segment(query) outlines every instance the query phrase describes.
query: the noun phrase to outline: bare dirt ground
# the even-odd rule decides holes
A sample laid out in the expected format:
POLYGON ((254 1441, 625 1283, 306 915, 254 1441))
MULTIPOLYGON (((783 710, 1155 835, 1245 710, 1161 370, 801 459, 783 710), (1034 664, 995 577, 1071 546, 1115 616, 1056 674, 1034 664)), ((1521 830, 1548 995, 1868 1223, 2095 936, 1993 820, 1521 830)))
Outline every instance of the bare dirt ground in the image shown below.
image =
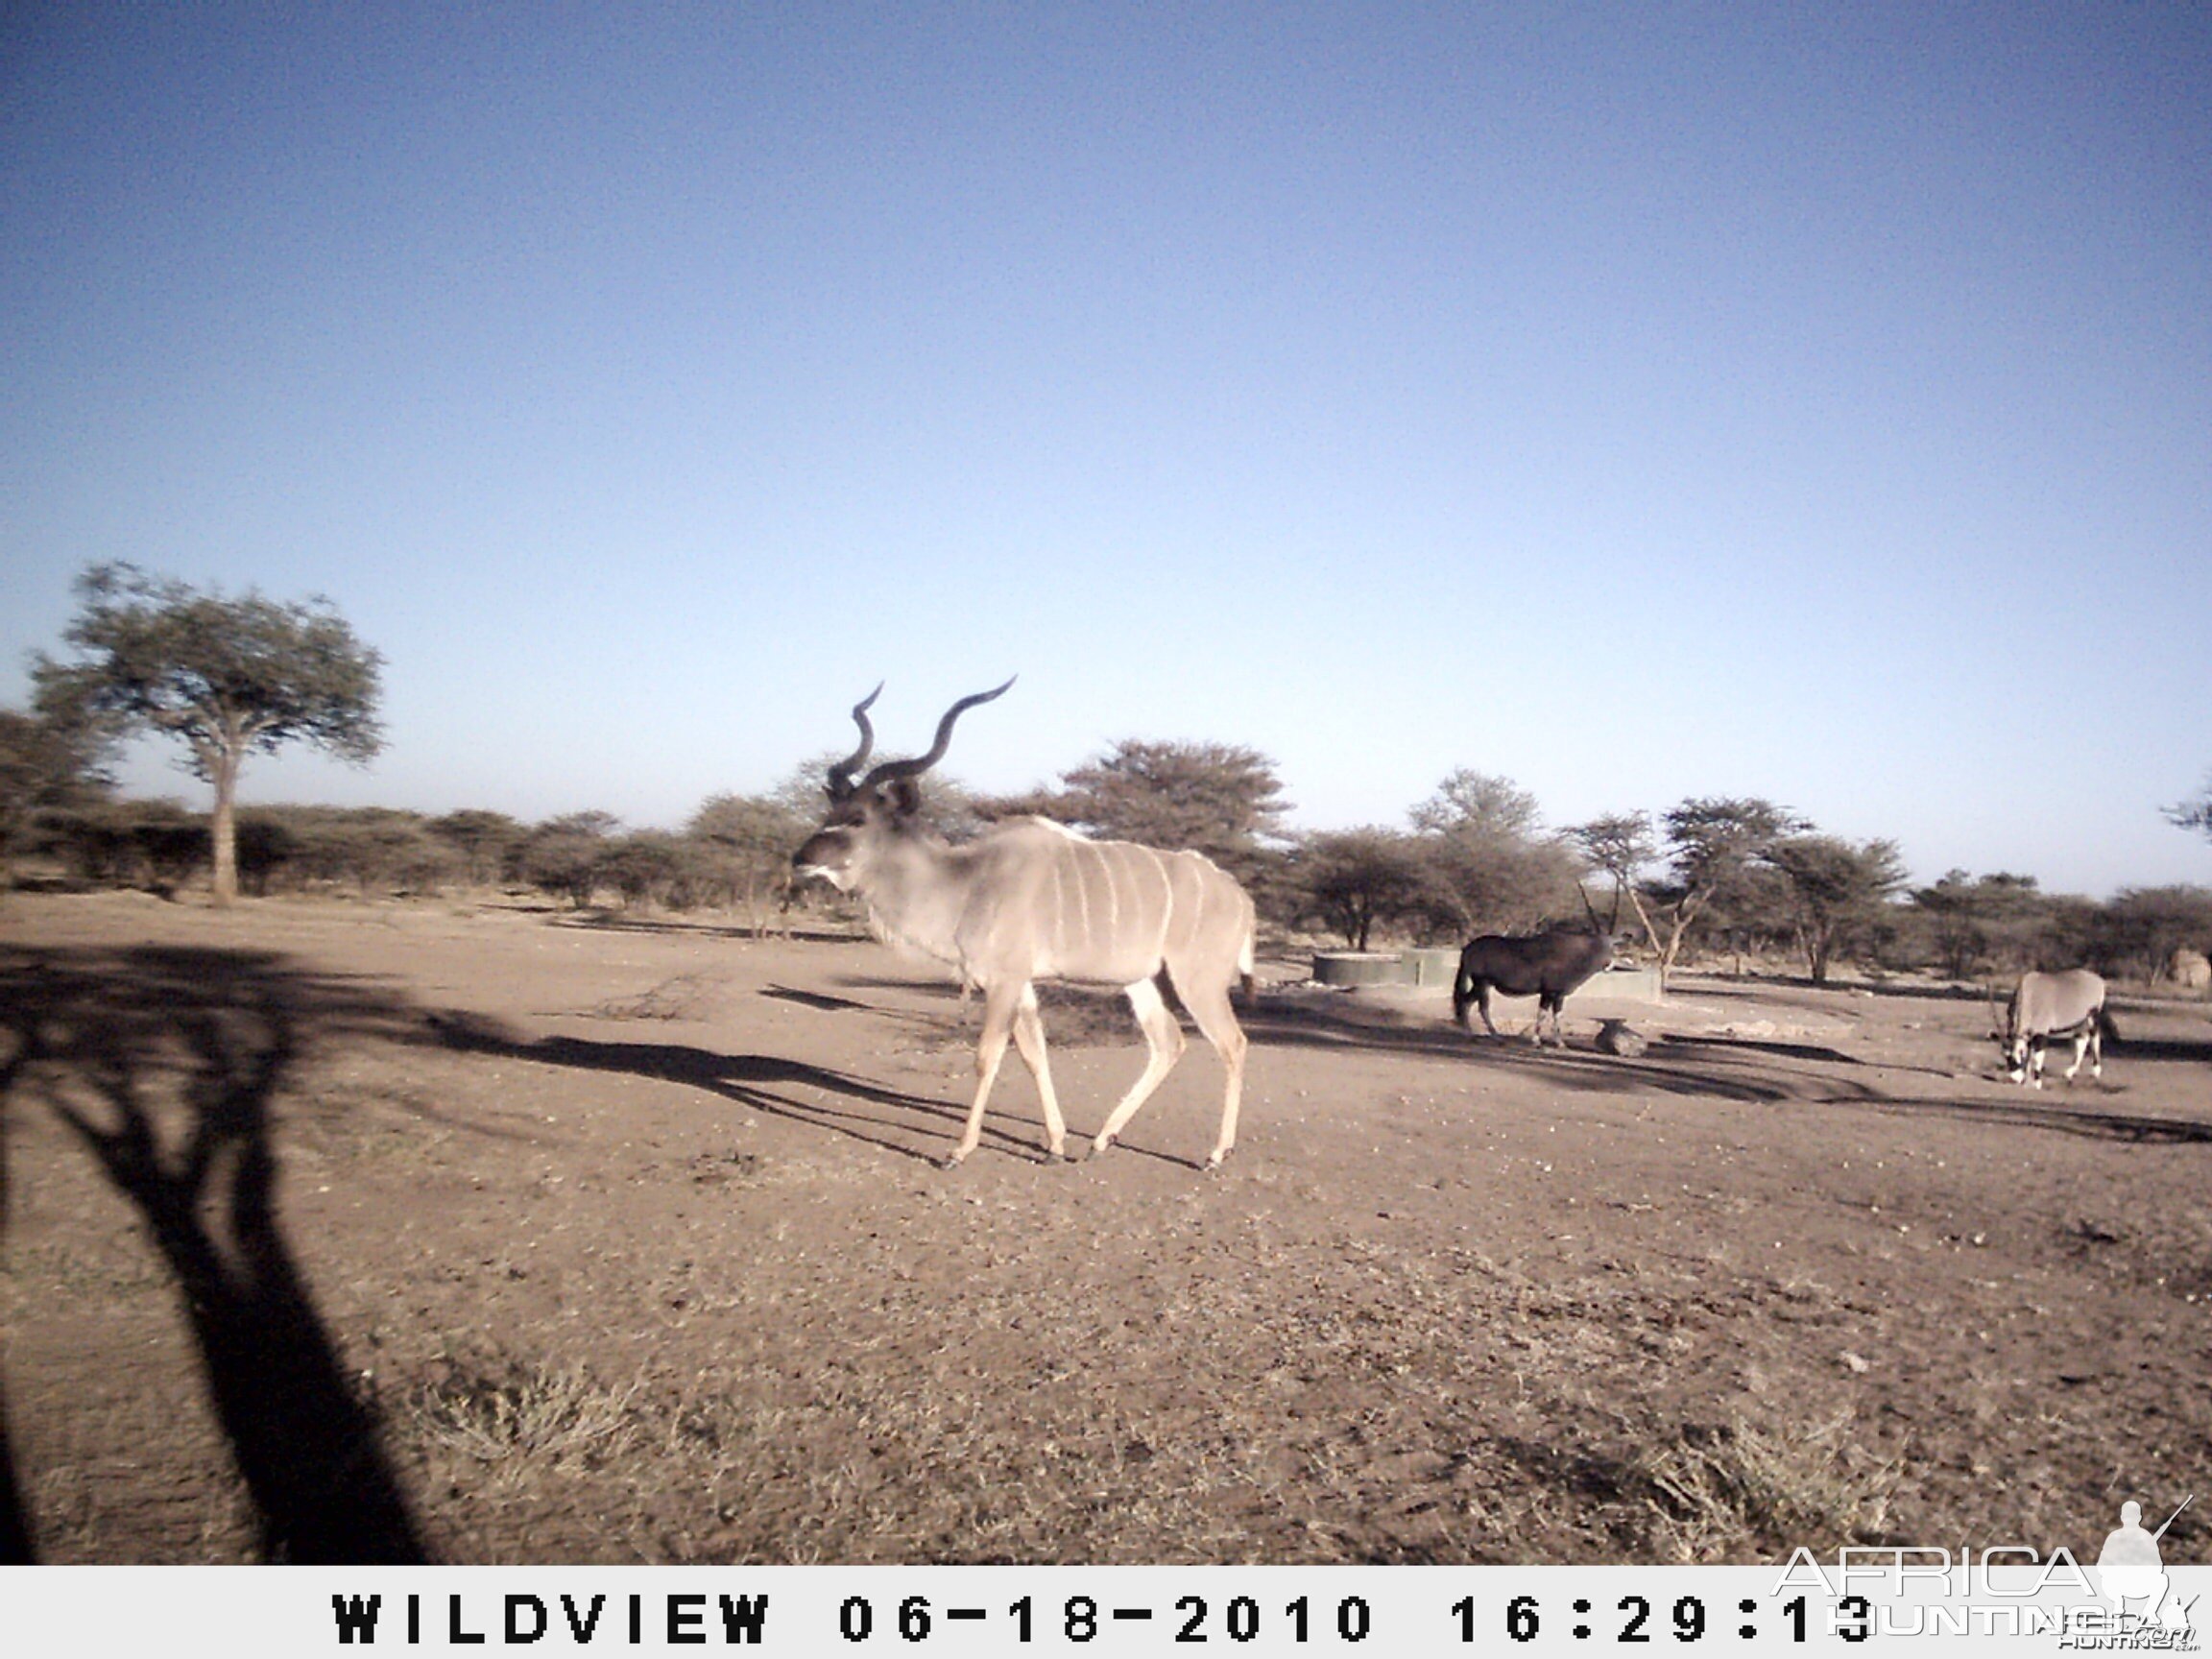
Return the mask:
MULTIPOLYGON (((707 925, 595 923, 503 904, 248 903, 230 914, 132 895, 18 896, 0 910, 0 1109, 7 1174, 0 1369, 18 1515, 47 1561, 433 1558, 480 1561, 1755 1561, 1854 1540, 2096 1549, 2128 1497, 2160 1516, 2212 1481, 2212 1027, 2203 1005, 2123 1005, 2104 1081, 2030 1093, 2003 1082, 1977 998, 1695 979, 1634 1018, 1654 1046, 1634 1062, 1595 1052, 1593 1018, 1570 1012, 1566 1052, 1464 1038, 1440 1001, 1312 990, 1283 961, 1243 1017, 1255 1040, 1238 1151, 1207 1177, 1221 1072, 1201 1043, 1106 1158, 1046 1166, 1028 1076, 1009 1058, 978 1154, 954 1173, 937 1167, 967 1104, 974 1012, 928 968, 859 940, 753 941, 707 925)), ((1094 1132, 1142 1055, 1123 1009, 1069 994, 1046 1004, 1071 1138, 1094 1132)), ((2169 1561, 2212 1561, 2202 1500, 2166 1536, 2169 1561)))

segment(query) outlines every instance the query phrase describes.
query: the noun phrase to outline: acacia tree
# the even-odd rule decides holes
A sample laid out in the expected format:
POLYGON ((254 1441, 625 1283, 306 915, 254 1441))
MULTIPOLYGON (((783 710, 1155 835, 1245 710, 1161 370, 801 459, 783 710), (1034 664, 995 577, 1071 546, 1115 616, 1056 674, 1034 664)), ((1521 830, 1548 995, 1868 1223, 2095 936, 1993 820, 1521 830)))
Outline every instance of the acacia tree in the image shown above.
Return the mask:
POLYGON ((1762 798, 1689 798, 1662 816, 1671 857, 1670 879, 1647 885, 1636 893, 1639 913, 1653 946, 1664 989, 1691 927, 1711 909, 1743 909, 1755 888, 1752 859, 1779 836, 1811 827, 1792 813, 1762 798))
POLYGON ((517 855, 521 878, 544 893, 567 898, 578 911, 590 906, 621 824, 613 814, 597 810, 586 810, 546 820, 530 830, 517 855))
POLYGON ((1305 912, 1342 935, 1349 950, 1367 951, 1374 929, 1419 910, 1427 894, 1428 877, 1414 842, 1402 831, 1371 826, 1345 830, 1317 832, 1307 837, 1296 854, 1295 868, 1305 912))
POLYGON ((595 871, 599 878, 614 889, 626 910, 653 902, 683 909, 696 901, 696 845, 663 831, 648 830, 618 837, 608 846, 595 871))
POLYGON ((1752 860, 1778 836, 1803 825, 1785 810, 1760 799, 1704 798, 1686 800, 1662 818, 1671 864, 1667 878, 1646 879, 1643 873, 1659 859, 1661 848, 1651 815, 1642 811, 1611 813, 1567 830, 1592 864, 1614 879, 1614 918, 1625 897, 1652 949, 1664 991, 1691 928, 1717 901, 1736 900, 1739 908, 1750 893, 1749 873, 1752 860))
POLYGON ((506 878, 517 853, 528 831, 507 813, 471 808, 450 812, 428 823, 428 831, 454 849, 464 864, 467 881, 478 887, 492 886, 506 878))
POLYGON ((2198 830, 2212 838, 2212 778, 2208 778, 2206 783, 2196 796, 2162 810, 2169 820, 2178 828, 2198 830))
POLYGON ((1614 880, 1614 895, 1609 927, 1618 928, 1620 903, 1624 897, 1635 911, 1639 924, 1657 949, 1657 933, 1640 890, 1640 873, 1656 859, 1658 850, 1648 813, 1639 812, 1608 814, 1582 825, 1570 827, 1566 833, 1581 848, 1591 864, 1614 880))
POLYGON ((1279 849, 1288 806, 1271 758, 1248 747, 1218 742, 1121 739, 1104 755, 1063 774, 1058 787, 979 804, 992 815, 1035 811, 1091 834, 1161 848, 1200 851, 1252 888, 1266 888, 1281 866, 1279 849))
POLYGON ((1535 797, 1506 779, 1459 767, 1443 779, 1435 794, 1410 810, 1409 816, 1431 874, 1432 921, 1445 932, 1508 931, 1531 926, 1552 917, 1575 914, 1581 870, 1578 858, 1558 836, 1545 831, 1535 797))
POLYGON ((757 938, 764 935, 774 902, 788 891, 792 853, 805 838, 816 819, 804 815, 779 797, 722 794, 711 797, 699 807, 685 828, 686 836, 709 849, 733 900, 742 902, 757 938))
POLYGON ((2169 969, 2176 950, 2187 948, 2202 950, 2212 948, 2212 889, 2195 885, 2171 885, 2152 888, 2125 888, 2102 905, 2094 923, 2093 947, 2096 959, 2114 971, 2137 975, 2152 983, 2169 969))
POLYGON ((237 892, 235 796, 238 776, 248 755, 273 753, 297 740, 359 765, 383 746, 376 711, 382 657, 360 641, 326 598, 279 605, 252 590, 233 599, 119 563, 89 567, 76 582, 83 607, 62 637, 81 656, 67 664, 38 656, 34 670, 42 696, 74 700, 126 731, 148 730, 183 741, 192 772, 212 785, 213 900, 228 906, 237 892))
POLYGON ((32 711, 0 709, 0 896, 12 889, 12 858, 41 808, 81 806, 102 798, 110 784, 101 766, 108 736, 86 709, 49 694, 32 711))
POLYGON ((1895 841, 1877 839, 1856 844, 1832 835, 1801 834, 1780 838, 1766 848, 1761 859, 1784 875, 1792 896, 1792 925, 1814 983, 1825 983, 1835 957, 1860 940, 1879 918, 1890 895, 1903 885, 1907 875, 1895 841))
POLYGON ((1962 980, 1974 973, 1979 962, 2014 969, 2031 960, 2048 902, 2034 877, 2002 872, 1979 877, 1956 867, 1932 885, 1911 892, 1911 904, 1928 916, 1937 961, 1948 976, 1962 980))

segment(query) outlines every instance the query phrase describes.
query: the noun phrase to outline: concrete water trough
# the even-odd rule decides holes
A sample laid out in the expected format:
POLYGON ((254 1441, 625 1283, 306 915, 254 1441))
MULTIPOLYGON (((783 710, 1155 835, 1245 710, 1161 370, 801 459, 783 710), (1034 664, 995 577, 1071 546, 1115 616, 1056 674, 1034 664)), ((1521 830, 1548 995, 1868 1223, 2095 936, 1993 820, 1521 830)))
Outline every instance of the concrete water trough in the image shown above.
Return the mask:
POLYGON ((1407 982, 1416 988, 1449 991, 1453 985, 1461 952, 1459 947, 1413 949, 1401 952, 1401 960, 1407 964, 1407 982))
POLYGON ((1346 951, 1319 951, 1313 956, 1312 978, 1316 983, 1336 988, 1357 989, 1387 986, 1406 987, 1412 983, 1407 966, 1400 953, 1346 951))

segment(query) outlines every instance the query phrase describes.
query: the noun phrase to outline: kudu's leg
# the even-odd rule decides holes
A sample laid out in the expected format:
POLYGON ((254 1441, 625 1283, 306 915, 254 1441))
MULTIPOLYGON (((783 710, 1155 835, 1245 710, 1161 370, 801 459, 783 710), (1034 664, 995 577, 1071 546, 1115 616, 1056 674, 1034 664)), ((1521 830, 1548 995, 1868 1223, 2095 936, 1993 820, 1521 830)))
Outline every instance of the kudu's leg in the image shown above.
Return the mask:
POLYGON ((1093 1155, 1103 1152, 1156 1089, 1180 1057, 1186 1045, 1179 1024, 1166 1007, 1153 979, 1147 978, 1126 987, 1126 994, 1146 1039, 1149 1052, 1143 1072, 1114 1110, 1093 1142, 1093 1155))
POLYGON ((977 1087, 961 1140, 946 1162, 947 1168, 958 1166, 977 1146, 987 1102, 1006 1047, 1009 1034, 1026 985, 1001 985, 986 989, 982 1027, 977 1049, 977 1087))
POLYGON ((1216 1144, 1207 1162, 1208 1169, 1217 1168, 1235 1145, 1240 1101, 1242 1074, 1248 1041, 1236 1020, 1226 985, 1187 985, 1178 979, 1177 990, 1200 1030, 1220 1055, 1226 1073, 1223 1110, 1216 1144))
POLYGON ((1013 1036, 1019 1051, 1033 1075, 1039 1092, 1049 1157, 1056 1160, 1065 1157, 1065 1124, 1050 1075, 1040 1011, 1034 984, 1024 986, 1014 1016, 1013 1036))

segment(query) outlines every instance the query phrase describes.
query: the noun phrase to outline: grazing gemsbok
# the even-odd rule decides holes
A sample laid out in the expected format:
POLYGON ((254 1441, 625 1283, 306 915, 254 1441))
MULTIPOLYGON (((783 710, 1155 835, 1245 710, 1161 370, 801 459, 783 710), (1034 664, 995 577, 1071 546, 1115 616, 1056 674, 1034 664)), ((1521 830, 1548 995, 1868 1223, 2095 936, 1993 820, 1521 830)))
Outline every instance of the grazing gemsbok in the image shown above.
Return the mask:
POLYGON ((1493 1037, 1500 1035, 1490 1017, 1489 999, 1492 989, 1508 996, 1537 995, 1539 1001, 1531 1041, 1541 1046, 1545 1016, 1551 1017, 1554 1041, 1565 1046, 1560 1028, 1560 1012, 1565 997, 1615 961, 1618 946, 1616 936, 1594 929, 1557 927, 1527 938, 1484 934, 1465 945, 1455 978, 1454 1020, 1474 1035, 1468 1013, 1471 1005, 1479 1009, 1484 1026, 1493 1037))
POLYGON ((918 779, 945 756, 958 715, 1005 692, 1012 680, 991 691, 962 698, 944 714, 926 756, 880 763, 855 782, 853 776, 872 753, 871 694, 852 710, 862 738, 855 752, 828 772, 830 812, 792 859, 800 877, 818 876, 866 900, 878 936, 943 961, 984 995, 976 1090, 962 1138, 946 1163, 954 1167, 974 1150, 1009 1031, 1037 1083, 1050 1157, 1064 1157, 1065 1125, 1052 1085, 1034 981, 1050 979, 1124 988, 1149 1047, 1146 1067, 1094 1138, 1093 1154, 1105 1150, 1152 1094, 1185 1049, 1185 1040, 1155 981, 1163 971, 1226 1068, 1226 1087, 1218 1138, 1206 1166, 1216 1167, 1234 1147, 1247 1042, 1231 1010, 1230 985, 1253 974, 1255 906, 1237 881, 1198 852, 1162 852, 1132 843, 1092 840, 1040 817, 997 824, 973 843, 952 847, 920 827, 918 779))
POLYGON ((2030 972, 2022 975, 2010 1000, 2001 1043, 2008 1065, 2009 1081, 2042 1087, 2047 1040, 2071 1037, 2075 1044, 2075 1060, 2064 1075, 2070 1083, 2080 1070, 2085 1052, 2091 1059, 2093 1078, 2101 1080, 2106 983, 2093 972, 2078 969, 2056 973, 2030 972))

